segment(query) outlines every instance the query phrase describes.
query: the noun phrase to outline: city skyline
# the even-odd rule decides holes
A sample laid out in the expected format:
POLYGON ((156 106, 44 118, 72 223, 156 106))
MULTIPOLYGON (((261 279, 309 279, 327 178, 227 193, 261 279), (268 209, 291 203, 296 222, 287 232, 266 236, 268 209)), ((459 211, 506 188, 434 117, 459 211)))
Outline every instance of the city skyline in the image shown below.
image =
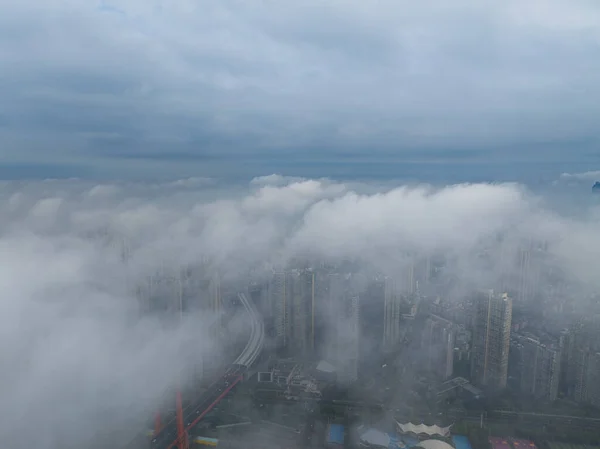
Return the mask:
MULTIPOLYGON (((367 375, 377 376, 383 364, 401 372, 390 398, 410 390, 419 369, 441 380, 448 375, 450 344, 454 339, 452 376, 467 378, 470 353, 469 294, 478 289, 506 289, 516 305, 511 334, 538 333, 540 322, 553 334, 572 327, 579 317, 596 314, 599 287, 595 270, 597 205, 580 203, 580 214, 571 216, 524 187, 512 184, 483 184, 444 186, 387 186, 271 176, 257 180, 244 189, 229 189, 200 180, 165 184, 97 184, 73 180, 21 184, 5 183, 2 230, 6 270, 3 280, 7 294, 2 302, 9 340, 24 343, 2 349, 24 377, 11 378, 22 388, 41 388, 51 381, 54 394, 69 396, 68 410, 97 410, 85 398, 100 385, 112 385, 112 393, 98 398, 115 413, 107 425, 126 426, 134 416, 124 402, 146 409, 164 401, 162 391, 171 389, 181 367, 206 377, 218 371, 226 353, 249 332, 247 319, 231 304, 231 295, 241 289, 269 284, 274 267, 291 280, 313 269, 307 283, 286 291, 286 313, 273 321, 286 324, 283 329, 290 356, 319 357, 352 373, 344 382, 367 375), (321 306, 335 301, 319 278, 324 272, 346 276, 355 292, 326 314, 321 306), (35 355, 47 353, 47 345, 64 350, 63 360, 97 360, 91 365, 59 364, 62 376, 54 377, 54 362, 47 366, 35 355), (431 339, 418 334, 430 312, 455 324, 432 328, 431 339), (75 371, 82 380, 76 397, 64 392, 73 387, 67 380, 75 371), (182 301, 186 310, 182 318, 169 318, 182 301), (37 324, 31 327, 14 326, 25 315, 37 324), (25 353, 39 364, 22 364, 25 353), (429 342, 446 340, 446 346, 431 347, 429 342)), ((594 370, 597 363, 590 330, 579 334, 575 327, 562 363, 559 393, 582 404, 596 401, 594 370)), ((268 316, 284 298, 263 293, 253 298, 265 321, 265 355, 276 339, 271 340, 268 316)), ((522 390, 537 393, 526 383, 555 384, 541 367, 524 376, 522 390)), ((31 405, 50 391, 44 389, 21 405, 36 416, 31 405)), ((18 388, 3 392, 11 404, 19 405, 18 388)), ((88 417, 78 414, 83 427, 93 431, 88 417)), ((540 349, 540 367, 550 359, 540 349)), ((62 426, 57 414, 53 425, 62 426)))

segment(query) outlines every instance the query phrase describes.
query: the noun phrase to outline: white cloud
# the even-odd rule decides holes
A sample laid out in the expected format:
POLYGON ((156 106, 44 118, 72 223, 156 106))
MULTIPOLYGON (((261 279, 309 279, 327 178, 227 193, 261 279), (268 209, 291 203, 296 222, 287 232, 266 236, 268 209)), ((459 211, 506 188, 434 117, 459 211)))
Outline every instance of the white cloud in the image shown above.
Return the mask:
POLYGON ((305 178, 297 177, 284 176, 279 174, 273 174, 269 175, 261 176, 253 178, 250 183, 252 185, 264 186, 268 185, 277 186, 283 186, 293 182, 298 182, 305 181, 305 178))
POLYGON ((410 251, 432 253, 439 250, 463 252, 477 244, 480 240, 504 229, 526 216, 527 212, 527 199, 517 186, 503 185, 459 185, 436 191, 430 188, 397 188, 377 195, 362 195, 352 192, 334 199, 317 202, 305 215, 303 225, 291 240, 291 246, 297 250, 312 250, 323 256, 334 254, 340 257, 362 257, 370 255, 375 259, 386 260, 401 248, 410 251))
POLYGON ((87 192, 90 197, 109 197, 117 194, 119 190, 116 186, 112 185, 96 185, 87 192))
POLYGON ((0 263, 4 268, 0 274, 0 359, 11 369, 3 370, 0 390, 2 419, 0 430, 3 441, 20 441, 20 435, 35 421, 42 449, 87 443, 103 421, 105 428, 133 425, 129 420, 157 402, 160 392, 172 382, 175 368, 191 357, 190 353, 173 350, 185 342, 203 342, 192 355, 216 349, 214 343, 198 323, 210 317, 191 314, 181 328, 164 327, 154 318, 140 315, 130 287, 162 267, 181 267, 211 260, 229 277, 235 277, 301 255, 331 260, 354 259, 395 275, 406 252, 444 252, 456 258, 454 268, 465 286, 487 282, 501 262, 496 236, 504 233, 509 246, 528 238, 547 240, 554 261, 591 291, 599 287, 593 266, 600 247, 592 209, 586 218, 565 217, 543 207, 543 203, 519 185, 458 185, 442 188, 389 186, 376 192, 374 186, 346 185, 324 180, 293 180, 284 184, 276 180, 251 186, 248 191, 206 192, 204 183, 157 185, 127 183, 96 187, 82 180, 4 184, 0 192, 0 263), (476 256, 486 249, 491 252, 493 265, 489 273, 476 256), (132 257, 127 268, 119 261, 124 243, 132 257), (104 411, 112 418, 98 417, 104 411))
POLYGON ((600 171, 586 171, 588 172, 576 173, 563 173, 559 176, 562 180, 589 181, 595 181, 600 180, 600 171))
POLYGON ((192 177, 184 179, 178 180, 172 182, 171 185, 175 187, 188 187, 190 188, 204 186, 212 184, 214 181, 213 179, 204 177, 192 177))

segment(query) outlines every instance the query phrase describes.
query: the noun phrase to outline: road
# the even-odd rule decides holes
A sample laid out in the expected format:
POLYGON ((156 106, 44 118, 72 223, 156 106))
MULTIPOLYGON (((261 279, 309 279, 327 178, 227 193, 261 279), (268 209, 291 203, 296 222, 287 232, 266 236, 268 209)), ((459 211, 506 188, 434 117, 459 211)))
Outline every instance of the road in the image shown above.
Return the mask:
MULTIPOLYGON (((255 307, 249 299, 247 293, 238 293, 238 298, 245 309, 251 322, 251 330, 249 340, 241 354, 219 379, 214 383, 195 401, 190 404, 183 412, 185 428, 188 432, 204 418, 237 384, 242 381, 248 368, 252 366, 259 356, 263 348, 265 336, 263 321, 255 307)), ((176 419, 172 419, 151 441, 151 449, 170 449, 176 445, 178 436, 176 419)))

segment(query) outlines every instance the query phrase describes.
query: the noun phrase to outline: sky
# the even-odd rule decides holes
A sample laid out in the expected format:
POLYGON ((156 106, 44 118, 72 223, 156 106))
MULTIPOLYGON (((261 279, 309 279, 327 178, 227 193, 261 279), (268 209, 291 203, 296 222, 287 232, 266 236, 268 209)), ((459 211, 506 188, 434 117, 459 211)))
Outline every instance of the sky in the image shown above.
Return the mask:
POLYGON ((247 180, 271 173, 311 177, 469 181, 500 180, 538 181, 552 179, 562 172, 584 172, 598 169, 600 98, 600 6, 595 0, 470 1, 431 1, 380 0, 373 2, 342 0, 291 2, 231 0, 197 2, 190 0, 108 0, 84 2, 73 0, 0 1, 0 159, 0 178, 176 179, 199 176, 247 180))
MULTIPOLYGON (((159 272, 173 277, 183 268, 208 264, 229 282, 247 278, 265 279, 270 271, 298 258, 336 263, 346 260, 358 261, 365 270, 402 279, 406 264, 405 254, 445 254, 453 260, 449 274, 457 277, 462 293, 491 286, 505 270, 514 270, 518 246, 533 239, 548 242, 548 260, 585 295, 600 290, 595 262, 600 251, 597 228, 600 211, 598 203, 579 203, 579 215, 565 213, 521 184, 462 184, 438 188, 424 184, 415 186, 353 182, 271 175, 256 178, 242 187, 205 178, 185 179, 166 183, 130 182, 100 183, 82 180, 3 181, 0 185, 0 288, 0 359, 5 367, 0 375, 0 439, 11 448, 29 447, 32 441, 22 435, 35 435, 36 448, 46 449, 78 447, 106 447, 109 436, 122 442, 146 426, 145 420, 159 407, 181 371, 186 377, 199 361, 221 357, 222 343, 210 329, 214 316, 205 311, 188 310, 179 326, 145 310, 135 291, 159 272), (492 256, 482 265, 483 251, 492 256), (504 235, 504 243, 499 247, 497 235, 504 235), (123 249, 129 256, 125 264, 122 259, 123 249)), ((588 183, 585 174, 570 174, 555 179, 560 186, 588 183)), ((243 317, 233 321, 230 333, 243 330, 243 317)), ((208 300, 201 290, 192 290, 198 303, 208 300)), ((170 298, 174 290, 164 289, 161 297, 170 298)), ((569 295, 582 305, 584 297, 569 295)))

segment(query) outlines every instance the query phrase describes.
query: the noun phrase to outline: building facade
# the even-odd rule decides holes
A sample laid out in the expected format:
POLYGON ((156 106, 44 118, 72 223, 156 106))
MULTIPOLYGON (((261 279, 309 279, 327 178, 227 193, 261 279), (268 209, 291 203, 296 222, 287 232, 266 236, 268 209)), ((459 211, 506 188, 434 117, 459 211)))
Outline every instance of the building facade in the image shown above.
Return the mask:
POLYGON ((269 286, 269 295, 274 325, 276 345, 279 349, 299 355, 309 355, 315 350, 315 309, 316 305, 315 286, 315 275, 313 270, 303 270, 275 271, 272 276, 271 282, 269 286))
POLYGON ((452 376, 453 372, 455 333, 455 325, 447 319, 432 314, 425 320, 422 338, 422 348, 425 359, 424 364, 427 371, 431 373, 440 380, 447 380, 452 376))
POLYGON ((507 381, 509 348, 510 344, 510 334, 512 314, 512 299, 506 294, 499 295, 491 291, 478 294, 473 303, 472 337, 471 380, 476 385, 493 389, 501 389, 506 387, 507 381))
POLYGON ((561 364, 561 350, 559 342, 553 343, 548 342, 543 343, 537 338, 529 336, 518 336, 515 340, 514 350, 518 353, 515 359, 519 362, 519 389, 522 394, 533 397, 539 400, 550 402, 556 400, 558 395, 561 364))

